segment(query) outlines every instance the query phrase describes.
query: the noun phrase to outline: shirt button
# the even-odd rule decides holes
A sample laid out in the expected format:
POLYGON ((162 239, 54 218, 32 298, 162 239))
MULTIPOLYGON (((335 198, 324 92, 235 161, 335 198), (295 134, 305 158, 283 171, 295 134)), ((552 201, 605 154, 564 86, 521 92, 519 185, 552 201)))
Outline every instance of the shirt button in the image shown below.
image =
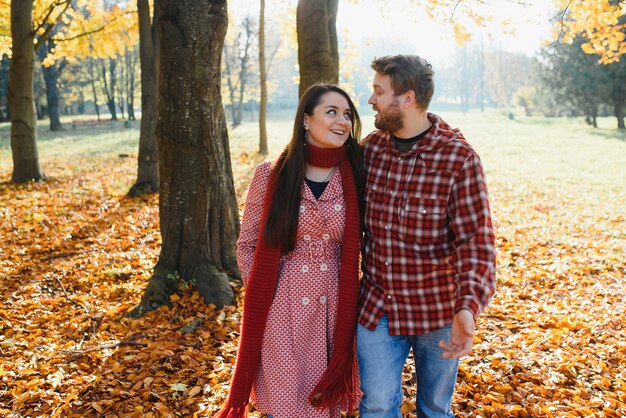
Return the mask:
POLYGON ((393 298, 392 297, 391 295, 387 295, 387 299, 389 300, 393 298))
POLYGON ((387 266, 390 264, 389 261, 385 261, 384 264, 387 266))
POLYGON ((303 297, 302 300, 302 304, 304 305, 308 305, 310 303, 310 299, 307 297, 303 297))
POLYGON ((305 205, 301 205, 300 208, 300 213, 304 213, 306 210, 306 209, 305 205))
POLYGON ((312 237, 308 234, 305 234, 303 237, 303 238, 305 241, 309 241, 311 238, 312 237))
POLYGON ((326 296, 322 296, 319 298, 319 302, 322 304, 324 304, 328 301, 327 300, 326 296))
POLYGON ((385 225, 384 228, 385 230, 389 230, 390 229, 390 225, 385 225))
POLYGON ((322 239, 326 241, 330 239, 330 235, 326 233, 327 234, 323 234, 322 239))
POLYGON ((320 270, 323 271, 327 271, 328 267, 327 264, 324 263, 320 265, 320 270))
POLYGON ((390 191, 391 196, 392 195, 395 195, 397 193, 395 192, 397 191, 394 190, 390 191))
POLYGON ((427 214, 427 210, 425 209, 423 209, 422 212, 423 214, 427 214))
POLYGON ((305 266, 302 266, 301 272, 306 273, 309 271, 309 267, 307 265, 303 265, 305 266))
POLYGON ((334 207, 335 211, 340 211, 342 209, 342 205, 338 204, 335 204, 334 207))

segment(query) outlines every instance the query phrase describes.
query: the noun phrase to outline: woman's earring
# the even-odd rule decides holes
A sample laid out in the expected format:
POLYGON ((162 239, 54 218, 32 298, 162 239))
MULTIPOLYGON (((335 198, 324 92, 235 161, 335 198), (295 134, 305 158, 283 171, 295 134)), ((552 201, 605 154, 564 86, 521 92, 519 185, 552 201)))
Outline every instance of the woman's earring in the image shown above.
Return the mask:
POLYGON ((304 141, 304 146, 306 146, 308 141, 308 130, 305 130, 304 141))

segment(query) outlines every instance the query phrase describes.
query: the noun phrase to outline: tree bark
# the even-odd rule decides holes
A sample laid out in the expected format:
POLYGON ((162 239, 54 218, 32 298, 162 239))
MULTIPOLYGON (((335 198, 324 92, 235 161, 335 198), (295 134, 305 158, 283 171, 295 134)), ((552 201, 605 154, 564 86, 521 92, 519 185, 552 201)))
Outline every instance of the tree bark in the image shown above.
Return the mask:
POLYGON ((260 0, 259 34, 259 53, 260 85, 260 99, 259 122, 259 154, 268 155, 267 131, 266 126, 267 104, 267 76, 265 60, 265 0, 260 0))
MULTIPOLYGON (((138 196, 148 193, 159 191, 157 144, 155 135, 157 116, 157 64, 156 59, 157 45, 156 38, 157 16, 154 12, 154 20, 151 25, 149 4, 148 0, 137 0, 140 37, 140 59, 141 73, 142 115, 140 125, 140 137, 139 144, 137 180, 128 192, 128 196, 138 196)), ((158 0, 155 0, 155 11, 158 6, 158 0)))
POLYGON ((11 146, 14 166, 12 176, 12 181, 18 183, 41 180, 45 178, 40 166, 39 162, 36 138, 36 114, 34 100, 34 58, 35 60, 33 21, 33 0, 11 1, 11 11, 12 57, 9 75, 9 81, 8 98, 11 116, 11 146))
POLYGON ((339 61, 336 28, 336 20, 338 5, 338 0, 299 0, 297 7, 297 22, 298 58, 300 77, 299 92, 300 96, 312 85, 319 82, 337 83, 339 78, 339 61))
POLYGON ((162 237, 162 249, 157 264, 141 302, 129 315, 135 317, 169 302, 169 296, 177 290, 177 275, 197 289, 207 303, 220 307, 234 302, 233 293, 229 283, 229 276, 240 278, 233 246, 239 232, 239 218, 230 159, 228 137, 220 90, 220 66, 222 49, 227 27, 226 0, 198 0, 194 1, 162 0, 158 8, 159 17, 158 106, 157 135, 160 187, 160 226, 162 237))

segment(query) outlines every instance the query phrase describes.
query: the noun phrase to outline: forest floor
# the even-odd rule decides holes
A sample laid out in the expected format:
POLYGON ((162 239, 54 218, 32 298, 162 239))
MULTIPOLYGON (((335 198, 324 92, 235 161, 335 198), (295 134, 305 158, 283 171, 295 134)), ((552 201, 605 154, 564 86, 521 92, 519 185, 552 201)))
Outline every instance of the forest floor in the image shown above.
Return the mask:
MULTIPOLYGON (((0 127, 0 417, 60 416, 147 417, 183 416, 210 417, 224 401, 236 353, 241 305, 220 310, 205 305, 194 291, 183 286, 171 299, 172 304, 134 320, 124 316, 139 302, 159 253, 158 195, 132 199, 124 195, 135 179, 138 121, 130 128, 115 126, 80 128, 52 134, 41 126, 39 140, 40 159, 48 181, 21 185, 10 184, 11 156, 7 124, 0 127), (181 327, 195 320, 202 323, 193 333, 181 333, 181 327)), ((615 131, 612 119, 601 120, 602 127, 594 131, 577 119, 507 118, 500 113, 442 114, 453 125, 459 127, 480 154, 487 174, 498 246, 498 288, 490 306, 479 319, 473 352, 461 361, 452 408, 459 417, 537 417, 626 417, 626 134, 615 131)), ((241 209, 254 166, 262 160, 255 152, 258 135, 253 121, 231 131, 231 148, 236 187, 241 209)), ((271 156, 277 155, 292 131, 289 116, 269 121, 271 156)), ((416 388, 407 366, 405 376, 404 418, 413 417, 416 388)), ((368 118, 364 133, 372 126, 368 118)))

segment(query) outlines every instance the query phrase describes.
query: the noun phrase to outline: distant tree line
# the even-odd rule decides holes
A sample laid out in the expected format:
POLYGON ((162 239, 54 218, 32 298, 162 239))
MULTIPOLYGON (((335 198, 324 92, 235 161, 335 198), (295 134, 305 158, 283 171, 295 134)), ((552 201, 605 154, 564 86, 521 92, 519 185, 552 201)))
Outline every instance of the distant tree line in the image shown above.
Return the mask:
POLYGON ((544 49, 534 68, 534 73, 537 80, 537 89, 529 99, 534 102, 534 106, 544 114, 550 116, 584 116, 587 123, 597 128, 597 116, 615 116, 618 129, 625 129, 624 118, 624 108, 626 104, 626 60, 615 61, 608 64, 600 63, 596 55, 590 55, 583 52, 581 45, 587 41, 578 35, 571 44, 560 45, 558 48, 548 47, 544 49))

